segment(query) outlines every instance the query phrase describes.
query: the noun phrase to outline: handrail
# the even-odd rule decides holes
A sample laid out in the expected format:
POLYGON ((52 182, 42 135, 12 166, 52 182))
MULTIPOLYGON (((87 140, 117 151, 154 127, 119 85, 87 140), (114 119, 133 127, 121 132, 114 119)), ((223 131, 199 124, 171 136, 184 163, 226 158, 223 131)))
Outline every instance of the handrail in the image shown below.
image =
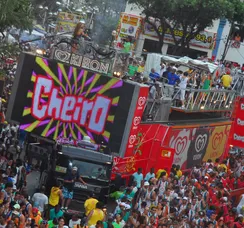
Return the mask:
MULTIPOLYGON (((233 90, 219 89, 207 89, 209 90, 203 89, 187 88, 181 88, 178 86, 174 86, 174 88, 181 90, 185 90, 191 92, 206 92, 204 93, 211 92, 223 92, 234 93, 236 94, 237 92, 233 90)), ((172 86, 168 84, 164 84, 164 87, 172 87, 172 86)))
POLYGON ((233 109, 233 105, 236 97, 238 93, 234 90, 218 89, 215 88, 206 90, 205 89, 185 88, 180 88, 179 86, 175 86, 164 83, 162 83, 161 92, 163 96, 160 98, 153 100, 148 100, 148 104, 150 104, 150 108, 147 114, 152 116, 151 119, 154 120, 153 116, 157 114, 160 108, 160 102, 166 97, 171 98, 172 95, 172 101, 171 108, 175 110, 191 113, 192 112, 211 112, 215 111, 222 112, 231 112, 233 109), (182 98, 180 96, 182 91, 186 92, 185 93, 184 101, 181 101, 182 98), (167 92, 167 88, 170 89, 173 94, 165 94, 167 92), (184 102, 183 106, 181 102, 184 102))

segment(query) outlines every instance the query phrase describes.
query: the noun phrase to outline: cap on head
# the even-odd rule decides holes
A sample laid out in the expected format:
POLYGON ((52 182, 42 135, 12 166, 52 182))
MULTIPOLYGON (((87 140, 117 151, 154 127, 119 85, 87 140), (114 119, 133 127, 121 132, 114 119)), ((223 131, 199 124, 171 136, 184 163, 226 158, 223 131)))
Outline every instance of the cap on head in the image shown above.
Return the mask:
POLYGON ((150 185, 148 181, 147 180, 144 184, 144 186, 149 186, 150 185))
POLYGON ((72 170, 73 171, 77 171, 79 169, 77 167, 73 167, 72 170))
POLYGON ((33 213, 37 214, 38 213, 38 209, 37 208, 33 208, 32 210, 32 214, 33 213))
POLYGON ((20 205, 19 204, 15 204, 13 207, 14 209, 19 210, 20 209, 20 205))

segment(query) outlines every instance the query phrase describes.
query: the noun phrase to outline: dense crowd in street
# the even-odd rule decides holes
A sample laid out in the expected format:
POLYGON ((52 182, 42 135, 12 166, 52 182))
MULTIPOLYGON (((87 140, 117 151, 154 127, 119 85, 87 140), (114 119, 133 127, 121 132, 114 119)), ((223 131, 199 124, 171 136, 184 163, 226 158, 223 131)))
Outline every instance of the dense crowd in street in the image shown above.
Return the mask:
MULTIPOLYGON (((244 188, 244 162, 242 153, 230 153, 228 157, 223 160, 217 159, 213 161, 209 160, 183 173, 180 166, 174 164, 171 170, 162 169, 157 171, 152 168, 150 172, 144 175, 145 170, 139 168, 127 182, 127 185, 110 194, 110 198, 116 202, 116 207, 111 211, 106 208, 103 202, 99 202, 93 194, 80 206, 80 211, 85 211, 83 218, 75 214, 69 220, 66 213, 73 197, 74 184, 76 180, 86 185, 77 167, 72 167, 72 171, 65 176, 62 184, 56 180, 48 193, 44 185, 33 195, 28 194, 27 176, 35 169, 40 170, 42 163, 37 166, 33 166, 26 156, 26 149, 25 144, 26 132, 20 130, 18 125, 6 122, 5 117, 7 105, 11 92, 12 80, 6 82, 1 100, 0 125, 0 184, 1 188, 0 199, 0 228, 10 228, 14 227, 27 228, 37 227, 42 228, 67 228, 93 227, 100 228, 132 228, 137 227, 154 228, 158 227, 165 228, 179 227, 188 228, 239 228, 244 227, 244 195, 233 194, 234 190, 244 188)), ((162 61, 161 66, 161 72, 157 74, 153 68, 148 78, 152 80, 166 78, 168 84, 173 86, 179 80, 179 86, 183 92, 189 83, 199 83, 199 88, 208 89, 212 86, 211 78, 207 76, 203 79, 197 72, 191 69, 184 73, 177 70, 176 66, 167 66, 162 61), (189 81, 194 78, 194 82, 189 81)), ((230 74, 225 70, 221 75, 219 86, 230 90, 233 83, 230 74)), ((135 61, 129 67, 129 76, 144 72, 144 61, 138 67, 135 61)), ((185 93, 181 93, 182 106, 184 105, 185 93)), ((155 87, 151 86, 150 91, 150 97, 155 87)), ((144 78, 142 82, 148 83, 148 79, 144 78)), ((169 88, 168 94, 173 95, 169 88)), ((161 84, 156 84, 156 89, 161 84)))

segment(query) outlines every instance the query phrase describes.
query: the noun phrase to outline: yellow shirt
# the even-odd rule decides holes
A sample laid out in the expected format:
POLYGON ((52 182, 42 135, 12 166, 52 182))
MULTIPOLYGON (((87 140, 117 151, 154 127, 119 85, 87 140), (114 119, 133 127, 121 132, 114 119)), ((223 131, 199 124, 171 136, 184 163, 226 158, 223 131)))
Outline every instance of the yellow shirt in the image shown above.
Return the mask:
POLYGON ((93 225, 96 225, 97 221, 103 221, 105 216, 104 217, 104 212, 100 209, 94 209, 93 213, 89 219, 88 224, 89 227, 93 225))
POLYGON ((227 172, 227 166, 224 164, 219 164, 221 165, 217 166, 225 169, 225 172, 227 172))
POLYGON ((137 72, 139 73, 143 73, 145 68, 144 66, 139 66, 137 72))
POLYGON ((51 192, 49 199, 49 204, 52 206, 56 206, 59 202, 60 195, 59 194, 61 190, 57 187, 52 187, 51 192))
POLYGON ((223 86, 227 88, 231 86, 232 81, 232 77, 230 75, 226 74, 222 76, 221 80, 223 84, 223 86))
POLYGON ((86 213, 86 216, 88 216, 90 212, 96 208, 96 203, 97 205, 98 200, 93 198, 89 198, 91 199, 87 199, 84 204, 84 206, 86 211, 85 215, 86 213))
POLYGON ((161 169, 159 169, 156 174, 156 178, 159 179, 160 177, 162 172, 165 172, 166 173, 166 177, 168 177, 168 175, 166 171, 167 170, 161 169))
POLYGON ((178 177, 179 179, 182 175, 182 171, 180 170, 179 169, 176 173, 176 174, 178 177))

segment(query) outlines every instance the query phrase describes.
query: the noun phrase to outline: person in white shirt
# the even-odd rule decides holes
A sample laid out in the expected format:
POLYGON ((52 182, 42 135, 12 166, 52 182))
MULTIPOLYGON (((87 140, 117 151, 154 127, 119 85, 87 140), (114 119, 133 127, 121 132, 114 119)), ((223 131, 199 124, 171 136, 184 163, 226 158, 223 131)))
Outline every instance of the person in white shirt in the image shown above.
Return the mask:
POLYGON ((160 73, 160 77, 163 77, 164 72, 168 71, 166 70, 166 66, 162 61, 160 65, 161 66, 160 73))
POLYGON ((8 152, 12 154, 13 154, 14 159, 16 159, 20 157, 21 148, 20 147, 18 144, 19 144, 19 141, 17 140, 15 140, 14 145, 10 145, 9 149, 8 147, 8 152))
POLYGON ((73 215, 71 219, 69 221, 69 228, 74 228, 74 226, 79 225, 80 225, 81 221, 81 219, 79 219, 77 215, 73 215))
POLYGON ((39 208, 37 209, 43 214, 46 209, 48 205, 48 197, 44 194, 45 190, 45 186, 42 186, 39 193, 35 193, 32 198, 33 203, 33 207, 39 208))
POLYGON ((188 74, 187 72, 183 72, 185 73, 181 76, 180 77, 180 81, 179 85, 180 89, 180 99, 182 104, 182 108, 184 108, 185 95, 186 91, 187 84, 189 79, 188 78, 188 74))
POLYGON ((155 178, 155 169, 153 167, 149 170, 151 171, 147 173, 144 180, 147 181, 148 181, 152 178, 155 178))

